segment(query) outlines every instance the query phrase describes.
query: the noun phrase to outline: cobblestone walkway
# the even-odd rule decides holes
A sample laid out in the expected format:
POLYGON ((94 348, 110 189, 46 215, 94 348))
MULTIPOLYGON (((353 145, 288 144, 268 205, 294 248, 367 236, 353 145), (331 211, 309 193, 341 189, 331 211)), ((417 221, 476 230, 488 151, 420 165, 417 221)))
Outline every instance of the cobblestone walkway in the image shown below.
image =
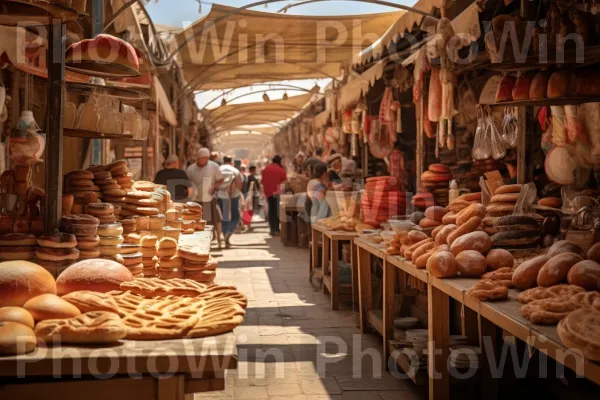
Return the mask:
POLYGON ((249 304, 244 325, 235 329, 239 354, 238 371, 228 371, 225 391, 196 395, 196 399, 283 399, 290 400, 313 399, 358 399, 362 400, 403 399, 410 400, 423 398, 411 381, 394 378, 383 370, 381 359, 381 338, 374 334, 360 336, 352 311, 331 311, 329 297, 308 282, 309 250, 282 246, 279 237, 271 238, 265 223, 258 223, 252 233, 237 234, 232 237, 232 248, 221 252, 213 249, 213 255, 219 260, 218 282, 235 285, 249 297, 249 304))

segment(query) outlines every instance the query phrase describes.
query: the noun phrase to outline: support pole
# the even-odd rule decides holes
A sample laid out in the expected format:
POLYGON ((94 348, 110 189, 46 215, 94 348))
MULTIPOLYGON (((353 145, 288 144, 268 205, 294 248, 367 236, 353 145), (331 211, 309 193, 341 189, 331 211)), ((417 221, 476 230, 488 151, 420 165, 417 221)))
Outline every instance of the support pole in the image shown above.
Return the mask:
POLYGON ((63 129, 63 108, 64 96, 63 89, 65 82, 65 43, 62 38, 65 27, 61 20, 54 19, 49 26, 49 37, 47 53, 48 67, 48 111, 47 146, 45 155, 46 163, 45 167, 46 197, 44 205, 45 232, 50 232, 58 227, 62 209, 62 167, 63 149, 62 145, 63 129))
MULTIPOLYGON (((142 167, 141 176, 141 180, 149 180, 148 173, 148 140, 147 138, 142 141, 142 154, 141 169, 142 167)), ((142 102, 142 118, 148 120, 147 99, 142 102)))

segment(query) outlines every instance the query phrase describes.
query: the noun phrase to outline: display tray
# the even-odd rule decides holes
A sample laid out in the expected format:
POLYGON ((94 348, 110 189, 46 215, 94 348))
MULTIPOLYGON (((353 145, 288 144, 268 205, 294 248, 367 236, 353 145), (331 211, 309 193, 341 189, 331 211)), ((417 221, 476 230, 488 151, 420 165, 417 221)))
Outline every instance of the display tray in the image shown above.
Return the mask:
POLYGON ((108 139, 131 140, 144 140, 142 139, 134 139, 131 134, 110 134, 84 130, 79 129, 75 129, 63 128, 63 136, 70 137, 75 137, 97 139, 108 139))
POLYGON ((80 61, 66 63, 65 68, 72 71, 93 76, 109 78, 132 78, 141 76, 140 72, 129 67, 116 63, 110 62, 94 61, 82 60, 80 61))
POLYGON ((76 92, 83 94, 106 94, 121 100, 136 101, 151 100, 151 97, 146 93, 142 91, 130 88, 107 85, 100 85, 88 83, 67 83, 67 87, 69 91, 76 92))
POLYGON ((59 4, 57 4, 42 0, 0 0, 0 25, 18 25, 23 26, 24 22, 31 23, 48 24, 51 19, 59 19, 65 22, 72 22, 77 20, 80 16, 85 15, 72 8, 59 4))
POLYGON ((557 105, 574 105, 593 102, 600 102, 600 96, 574 96, 570 97, 548 98, 534 100, 526 100, 510 101, 493 103, 485 104, 480 105, 499 106, 542 106, 546 105, 550 106, 557 105))

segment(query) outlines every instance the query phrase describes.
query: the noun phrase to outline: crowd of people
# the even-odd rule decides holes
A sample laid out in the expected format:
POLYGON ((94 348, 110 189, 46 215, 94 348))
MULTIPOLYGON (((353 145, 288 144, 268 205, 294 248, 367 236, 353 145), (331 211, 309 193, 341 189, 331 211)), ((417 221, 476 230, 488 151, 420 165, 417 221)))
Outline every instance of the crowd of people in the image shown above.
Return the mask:
MULTIPOLYGON (((234 166, 233 157, 225 155, 221 160, 218 153, 202 147, 197 153, 196 161, 187 166, 186 170, 180 168, 178 156, 173 154, 166 158, 163 169, 156 174, 155 183, 165 185, 171 194, 173 200, 179 202, 194 201, 202 205, 206 222, 214 227, 214 237, 220 247, 230 248, 232 235, 237 232, 246 232, 252 230, 252 219, 254 215, 264 213, 268 221, 271 236, 279 236, 279 201, 283 183, 287 182, 288 176, 281 157, 277 154, 262 170, 258 176, 256 166, 241 164, 239 169, 234 166)), ((326 190, 351 190, 353 177, 356 171, 356 164, 333 151, 325 158, 322 149, 318 149, 308 157, 302 152, 298 153, 292 163, 293 173, 302 174, 309 178, 306 190, 305 208, 309 224, 328 216, 330 211, 326 201, 326 190)))

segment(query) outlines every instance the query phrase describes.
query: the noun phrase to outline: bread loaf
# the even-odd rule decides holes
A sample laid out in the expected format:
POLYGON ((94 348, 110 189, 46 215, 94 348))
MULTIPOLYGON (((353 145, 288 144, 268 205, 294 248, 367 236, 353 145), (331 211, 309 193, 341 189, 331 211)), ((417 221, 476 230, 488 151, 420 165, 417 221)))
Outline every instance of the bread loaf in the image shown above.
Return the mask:
POLYGON ((567 277, 569 284, 576 285, 590 291, 600 291, 600 264, 590 260, 585 260, 576 264, 570 269, 567 277))
POLYGON ((442 222, 440 221, 433 220, 428 218, 424 218, 419 221, 419 226, 423 228, 431 228, 436 227, 442 224, 442 222))
POLYGON ((600 81, 599 77, 598 70, 594 68, 587 68, 578 70, 574 78, 574 91, 573 95, 578 96, 596 96, 600 95, 600 81))
POLYGON ((520 184, 511 184, 509 185, 503 185, 497 188, 495 192, 494 191, 494 195, 510 193, 519 193, 521 189, 522 185, 520 184))
POLYGON ((429 219, 438 221, 442 222, 443 218, 448 212, 444 207, 437 206, 433 206, 428 208, 425 210, 425 217, 429 219))
POLYGON ((484 256, 480 253, 476 251, 472 250, 466 250, 456 255, 455 257, 457 269, 461 276, 480 276, 486 271, 487 267, 486 261, 484 256))
POLYGON ((27 326, 33 330, 35 323, 33 318, 28 311, 21 307, 2 307, 0 310, 0 322, 5 322, 7 321, 19 323, 27 326))
POLYGON ((548 287, 556 285, 560 283, 566 282, 568 273, 572 267, 574 265, 583 260, 580 255, 573 253, 562 253, 553 257, 544 264, 540 270, 537 277, 537 284, 541 287, 548 287))
POLYGON ((507 193, 503 194, 498 194, 494 195, 491 199, 491 203, 502 203, 506 202, 511 203, 516 203, 518 199, 519 195, 519 193, 507 193))
POLYGON ((31 352, 36 348, 37 344, 36 336, 31 328, 20 323, 9 321, 0 321, 0 355, 5 356, 23 354, 31 352))
POLYGON ((478 203, 476 203, 471 205, 462 211, 457 215, 456 224, 460 226, 466 223, 470 218, 474 217, 478 217, 482 220, 486 214, 486 207, 478 203))
POLYGON ((547 97, 550 98, 565 97, 575 90, 573 88, 574 81, 572 84, 572 72, 568 69, 560 69, 552 73, 548 82, 547 91, 547 97))
POLYGON ((512 280, 515 287, 522 290, 529 289, 537 286, 537 278, 540 270, 543 266, 552 256, 545 254, 533 258, 524 262, 515 269, 512 280))
POLYGON ((25 261, 8 261, 0 263, 0 307, 9 306, 23 306, 28 300, 39 295, 46 294, 56 294, 56 284, 52 275, 42 267, 36 264, 25 261))
POLYGON ((411 244, 415 244, 419 242, 429 238, 429 236, 425 233, 421 231, 415 230, 411 230, 413 231, 409 231, 407 235, 409 239, 411 244))
POLYGON ((431 237, 435 240, 438 234, 446 225, 443 225, 443 224, 433 229, 433 231, 431 233, 431 237))
POLYGON ((592 245, 588 251, 587 254, 587 258, 597 263, 600 263, 600 243, 595 243, 597 244, 592 245))
POLYGON ((566 240, 561 240, 553 244, 549 249, 547 253, 551 257, 562 253, 569 252, 579 254, 582 258, 586 258, 586 254, 583 249, 574 243, 566 240))
POLYGON ((529 245, 534 243, 538 241, 541 235, 541 231, 531 231, 511 230, 507 230, 495 234, 491 237, 492 245, 496 247, 503 246, 510 246, 508 247, 516 246, 529 245))
POLYGON ((443 226, 440 230, 435 237, 435 243, 438 245, 442 245, 447 243, 447 239, 448 235, 454 231, 456 228, 457 230, 457 225, 453 224, 443 226))
POLYGON ((516 78, 510 75, 505 75, 501 80, 498 87, 495 98, 495 102, 512 101, 512 93, 514 86, 516 82, 516 78))
POLYGON ((415 249, 411 255, 411 260, 414 264, 416 262, 417 258, 424 254, 430 250, 436 247, 435 243, 432 241, 430 241, 420 246, 416 249, 415 249))
POLYGON ((429 238, 427 238, 419 242, 408 247, 403 254, 405 258, 410 259, 411 259, 412 253, 419 247, 424 244, 429 242, 433 242, 433 239, 429 238))
POLYGON ((71 318, 79 315, 82 313, 75 306, 53 294, 45 294, 35 297, 26 302, 22 307, 29 312, 36 322, 51 319, 60 319, 71 318))
POLYGON ((537 204, 547 207, 556 208, 561 208, 562 204, 562 200, 560 198, 556 197, 547 197, 540 199, 537 204))
POLYGON ((508 251, 504 249, 491 249, 488 253, 486 257, 486 261, 488 269, 492 271, 502 268, 510 267, 512 269, 514 265, 514 258, 512 254, 508 251))
POLYGON ((121 264, 114 261, 102 259, 92 259, 77 262, 66 269, 58 278, 56 282, 58 295, 64 295, 73 292, 83 290, 89 290, 103 293, 113 290, 118 290, 122 282, 133 280, 133 276, 126 267, 121 264))
POLYGON ((552 72, 547 70, 545 71, 541 71, 536 74, 532 81, 529 91, 529 99, 536 100, 543 99, 547 97, 547 91, 548 81, 552 73, 552 72))
POLYGON ((521 100, 529 100, 529 94, 531 85, 534 78, 536 74, 535 72, 526 72, 518 77, 512 91, 512 98, 514 101, 521 100))
POLYGON ((481 223, 481 218, 476 216, 472 217, 466 222, 462 225, 458 227, 448 235, 447 239, 447 243, 450 245, 459 237, 466 234, 474 231, 478 228, 481 223))
POLYGON ((437 251, 428 258, 427 263, 427 269, 430 274, 435 277, 440 278, 450 278, 456 276, 457 272, 457 267, 455 258, 453 254, 449 251, 437 251))
POLYGON ((418 257, 414 263, 415 267, 421 269, 426 267, 428 259, 435 253, 439 250, 439 246, 435 246, 424 254, 418 257))
POLYGON ((456 224, 456 220, 457 214, 453 212, 448 212, 442 219, 442 223, 446 225, 455 224, 456 224))
POLYGON ((451 245, 451 252, 456 255, 466 250, 473 250, 478 252, 482 254, 486 254, 491 248, 491 241, 488 234, 484 232, 479 231, 475 231, 464 235, 460 237, 453 241, 451 245))

